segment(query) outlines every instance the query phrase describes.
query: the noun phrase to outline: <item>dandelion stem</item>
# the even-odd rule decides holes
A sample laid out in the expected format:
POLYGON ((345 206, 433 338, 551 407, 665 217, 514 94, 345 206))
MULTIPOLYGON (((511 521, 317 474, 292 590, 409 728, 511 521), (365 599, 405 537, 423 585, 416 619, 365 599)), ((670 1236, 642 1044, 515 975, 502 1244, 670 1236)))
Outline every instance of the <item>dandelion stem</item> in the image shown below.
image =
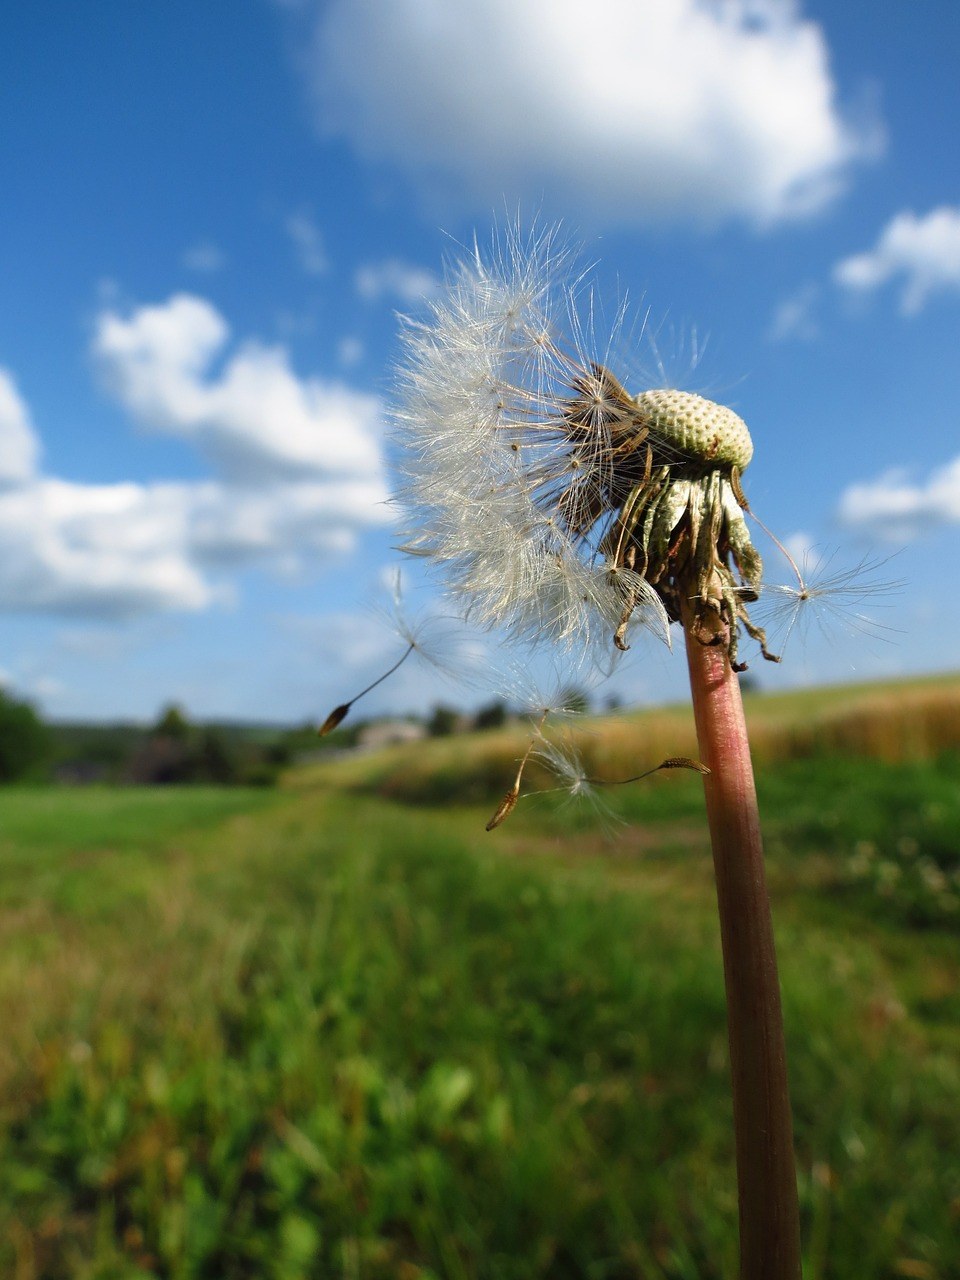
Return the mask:
POLYGON ((683 621, 700 756, 709 770, 704 783, 717 886, 727 1003, 739 1200, 741 1280, 797 1280, 801 1276, 798 1201, 782 1015, 771 912, 765 880, 758 807, 739 685, 724 645, 704 645, 695 632, 692 604, 686 606, 683 621))

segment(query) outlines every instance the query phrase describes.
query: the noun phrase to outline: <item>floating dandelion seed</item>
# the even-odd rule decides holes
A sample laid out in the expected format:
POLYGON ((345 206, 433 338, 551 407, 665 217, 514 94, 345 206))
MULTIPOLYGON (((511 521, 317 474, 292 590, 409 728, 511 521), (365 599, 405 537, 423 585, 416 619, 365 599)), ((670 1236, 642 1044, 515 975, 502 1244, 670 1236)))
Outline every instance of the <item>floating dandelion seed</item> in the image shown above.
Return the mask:
POLYGON ((568 736, 558 743, 541 736, 532 757, 558 780, 559 787, 566 795, 568 801, 586 805, 598 815, 609 822, 615 818, 614 812, 601 796, 596 781, 588 776, 578 748, 568 736))
POLYGON ((505 664, 501 658, 501 668, 491 675, 498 693, 518 714, 527 717, 533 724, 545 713, 553 723, 582 717, 588 709, 598 680, 606 674, 596 667, 577 673, 583 678, 575 683, 570 681, 568 672, 556 665, 546 672, 532 669, 529 662, 507 659, 505 664))
POLYGON ((465 684, 470 682, 469 664, 463 649, 468 640, 461 620, 434 613, 408 614, 403 603, 401 575, 398 569, 393 579, 391 608, 377 610, 405 647, 400 656, 386 671, 347 702, 334 708, 319 729, 319 736, 326 736, 341 724, 355 703, 384 682, 413 655, 446 677, 465 684))
POLYGON ((377 610, 387 626, 399 640, 413 650, 418 660, 436 671, 443 678, 463 686, 484 685, 489 678, 483 666, 478 634, 465 625, 463 619, 448 612, 439 612, 432 606, 412 612, 405 601, 401 570, 397 569, 393 572, 390 604, 377 610))
POLYGON ((317 732, 320 737, 326 736, 338 727, 344 720, 355 703, 381 684, 401 666, 415 650, 415 645, 411 642, 402 654, 400 658, 381 675, 348 701, 335 707, 329 714, 317 732))
POLYGON ((537 748, 531 756, 547 767, 558 779, 569 796, 595 795, 595 788, 623 786, 645 779, 660 771, 679 769, 689 770, 705 775, 711 771, 698 761, 687 757, 670 757, 639 774, 623 779, 605 779, 588 776, 579 751, 575 744, 568 738, 562 743, 553 742, 540 734, 537 748))
POLYGON ((549 710, 544 710, 535 728, 525 752, 519 763, 513 783, 504 796, 485 828, 488 832, 493 830, 509 817, 519 801, 522 778, 525 768, 535 749, 537 743, 542 737, 543 726, 549 714, 549 710))
POLYGON ((606 818, 611 818, 615 815, 599 794, 599 788, 622 786, 643 780, 658 772, 679 769, 694 771, 706 776, 711 771, 700 762, 686 757, 671 757, 639 774, 623 779, 605 779, 590 776, 585 768, 580 751, 568 734, 560 742, 545 736, 544 727, 550 712, 544 711, 532 734, 526 750, 520 761, 514 781, 486 827, 488 831, 493 830, 508 818, 523 795, 521 787, 524 770, 530 760, 534 760, 556 777, 560 785, 555 789, 564 791, 570 800, 587 802, 597 813, 606 818))
POLYGON ((903 588, 904 581, 885 579, 877 576, 891 558, 875 559, 867 556, 851 567, 836 569, 833 564, 835 555, 820 557, 812 566, 805 562, 797 568, 797 584, 764 584, 761 606, 768 628, 775 633, 780 650, 785 650, 793 634, 806 635, 814 625, 828 637, 838 628, 853 634, 889 641, 897 631, 862 610, 861 606, 888 607, 892 596, 903 588))

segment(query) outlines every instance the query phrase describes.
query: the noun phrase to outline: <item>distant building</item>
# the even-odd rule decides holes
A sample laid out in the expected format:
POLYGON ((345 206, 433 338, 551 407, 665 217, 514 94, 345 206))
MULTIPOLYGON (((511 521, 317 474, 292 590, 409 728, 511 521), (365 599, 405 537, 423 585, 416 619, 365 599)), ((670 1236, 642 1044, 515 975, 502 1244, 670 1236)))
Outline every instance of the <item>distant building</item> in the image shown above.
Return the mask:
POLYGON ((357 734, 357 747, 368 750, 418 741, 426 737, 426 730, 423 724, 409 721, 385 720, 365 725, 357 734))

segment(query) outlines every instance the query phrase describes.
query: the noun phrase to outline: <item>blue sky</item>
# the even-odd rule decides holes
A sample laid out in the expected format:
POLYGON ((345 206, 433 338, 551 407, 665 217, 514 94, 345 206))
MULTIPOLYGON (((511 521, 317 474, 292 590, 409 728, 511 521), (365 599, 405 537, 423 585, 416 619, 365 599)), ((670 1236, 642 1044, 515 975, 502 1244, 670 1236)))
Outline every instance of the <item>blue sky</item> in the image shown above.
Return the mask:
MULTIPOLYGON (((866 639, 847 628, 792 639, 782 667, 757 672, 765 687, 955 668, 960 502, 958 321, 960 317, 959 7, 951 0, 787 4, 778 0, 552 0, 441 5, 431 0, 137 4, 103 0, 94 7, 13 5, 2 20, 0 97, 0 670, 7 685, 56 717, 149 718, 173 698, 195 715, 300 720, 320 714, 374 676, 399 644, 373 612, 391 564, 391 455, 385 436, 399 310, 415 313, 436 286, 443 256, 517 207, 582 239, 600 288, 645 310, 669 375, 736 408, 750 425, 757 451, 746 480, 754 509, 792 546, 832 556, 831 569, 894 555, 876 576, 906 580, 874 613, 896 632, 866 639), (686 355, 695 334, 707 353, 692 373, 686 355)), ((680 655, 634 651, 609 688, 629 702, 675 695, 683 685, 680 655)), ((461 696, 423 670, 406 669, 370 698, 370 709, 417 709, 461 696)), ((431 588, 411 577, 413 607, 430 607, 431 588)), ((637 363, 655 367, 644 342, 637 363)))

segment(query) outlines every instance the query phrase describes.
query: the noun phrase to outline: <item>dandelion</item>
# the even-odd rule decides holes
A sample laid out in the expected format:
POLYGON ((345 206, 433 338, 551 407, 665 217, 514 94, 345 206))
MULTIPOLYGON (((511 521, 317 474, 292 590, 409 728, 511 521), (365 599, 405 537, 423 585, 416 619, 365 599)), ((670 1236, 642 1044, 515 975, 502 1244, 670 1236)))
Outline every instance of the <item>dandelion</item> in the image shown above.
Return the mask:
POLYGON ((404 548, 442 566, 446 583, 475 621, 508 629, 516 638, 556 639, 584 656, 599 642, 625 650, 629 632, 643 626, 667 641, 669 622, 679 622, 692 599, 695 629, 710 644, 720 637, 735 665, 741 629, 758 640, 768 659, 764 633, 751 622, 746 606, 758 597, 763 563, 750 538, 741 478, 754 450, 746 424, 731 410, 690 392, 661 388, 630 395, 612 370, 586 350, 593 327, 579 318, 577 288, 563 281, 569 262, 545 233, 524 243, 516 235, 488 261, 478 251, 452 269, 446 290, 432 302, 429 321, 407 323, 397 433, 404 455, 401 501, 416 517, 404 548))
POLYGON ((583 654, 621 627, 621 642, 631 621, 667 638, 667 614, 656 593, 630 562, 602 547, 612 506, 632 470, 642 477, 646 456, 628 397, 600 365, 594 366, 560 344, 562 317, 579 329, 565 292, 556 288, 553 275, 564 266, 547 235, 521 246, 514 241, 508 257, 488 265, 479 254, 453 271, 447 290, 433 302, 431 322, 407 324, 397 433, 404 450, 402 502, 417 515, 404 549, 442 564, 448 585, 477 623, 504 627, 516 638, 554 639, 583 654))
MULTIPOLYGON (((623 652, 639 627, 668 640, 671 622, 683 629, 701 757, 704 783, 718 889, 728 1008, 740 1205, 741 1280, 794 1280, 800 1273, 798 1211, 780 996, 752 768, 736 673, 743 633, 757 642, 765 659, 777 661, 749 610, 763 588, 763 566, 745 518, 752 514, 741 480, 754 452, 747 424, 732 410, 681 388, 627 389, 596 342, 593 300, 553 235, 513 232, 486 257, 477 247, 451 268, 425 322, 406 322, 396 433, 403 457, 402 503, 407 513, 406 551, 430 559, 469 619, 524 641, 553 641, 582 660, 612 648, 623 652)), ((591 787, 578 760, 542 744, 546 711, 488 828, 499 826, 519 802, 524 767, 535 751, 555 768, 568 791, 591 787)))

